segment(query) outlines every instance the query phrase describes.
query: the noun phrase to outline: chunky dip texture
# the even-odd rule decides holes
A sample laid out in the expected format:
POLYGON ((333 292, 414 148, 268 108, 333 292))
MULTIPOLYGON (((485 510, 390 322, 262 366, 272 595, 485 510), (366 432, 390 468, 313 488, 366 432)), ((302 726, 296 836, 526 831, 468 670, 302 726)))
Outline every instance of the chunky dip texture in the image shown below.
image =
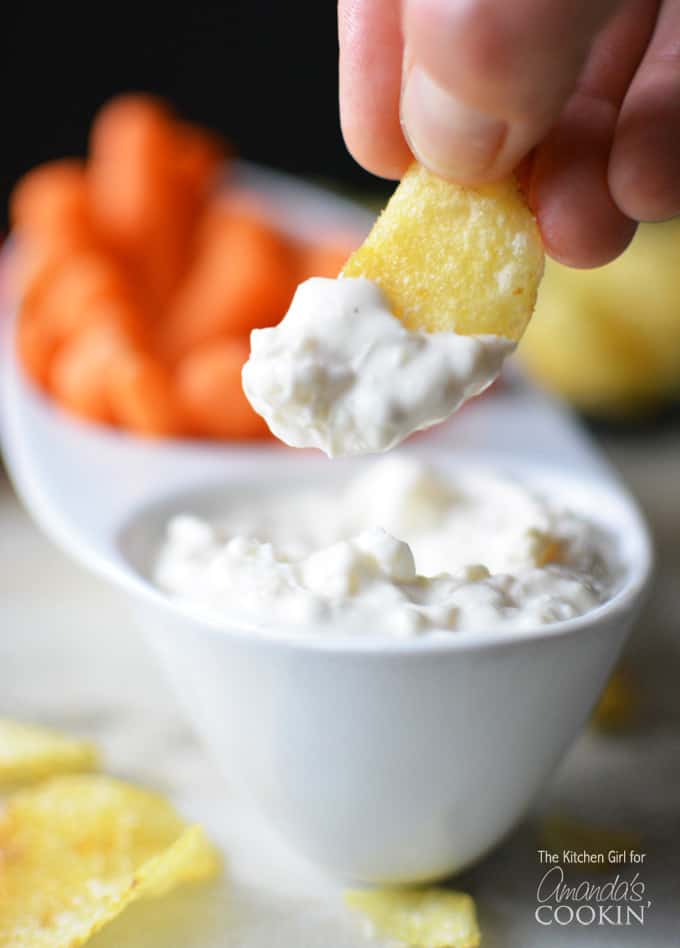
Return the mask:
POLYGON ((253 408, 264 417, 274 435, 293 447, 317 447, 330 456, 370 454, 387 451, 416 430, 430 427, 452 414, 465 400, 482 392, 498 375, 504 358, 513 350, 515 344, 498 336, 410 330, 393 315, 378 285, 364 278, 312 278, 299 286, 287 315, 278 326, 252 331, 250 357, 243 370, 243 389, 253 408))
POLYGON ((228 620, 231 612, 247 613, 257 627, 292 627, 317 635, 390 636, 399 637, 541 627, 588 612, 609 597, 615 582, 608 539, 597 525, 515 480, 480 469, 450 476, 412 457, 396 455, 371 465, 353 480, 280 493, 257 492, 234 498, 214 523, 185 513, 171 519, 155 567, 155 582, 173 596, 193 604, 199 612, 228 620))

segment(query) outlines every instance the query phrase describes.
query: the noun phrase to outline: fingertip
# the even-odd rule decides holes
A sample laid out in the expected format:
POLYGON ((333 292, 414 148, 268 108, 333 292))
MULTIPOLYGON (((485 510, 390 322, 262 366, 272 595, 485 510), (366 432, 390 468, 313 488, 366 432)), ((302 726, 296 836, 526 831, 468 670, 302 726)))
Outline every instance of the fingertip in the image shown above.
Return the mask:
POLYGON ((540 207, 537 218, 546 253, 558 262, 570 267, 580 269, 588 269, 604 266, 618 257, 627 247, 633 238, 637 226, 635 222, 626 218, 621 214, 607 221, 606 226, 591 227, 585 219, 569 215, 568 202, 551 201, 540 207))
POLYGON ((565 110, 560 121, 541 146, 537 149, 529 190, 529 203, 536 214, 547 253, 561 263, 578 268, 590 268, 605 265, 623 252, 635 233, 636 224, 617 207, 607 187, 607 167, 615 114, 609 105, 590 98, 575 97, 565 110))
POLYGON ((355 123, 350 115, 341 108, 341 129, 347 150, 358 164, 368 172, 378 177, 390 180, 399 180, 414 159, 397 123, 395 128, 382 128, 382 135, 373 134, 373 129, 366 126, 363 122, 355 123))
MULTIPOLYGON (((625 117, 616 133, 608 171, 609 188, 618 208, 626 215, 640 221, 663 221, 680 214, 680 152, 677 145, 680 127, 674 106, 671 112, 666 104, 658 108, 642 108, 625 117)), ((669 102, 678 101, 671 98, 669 102)))
POLYGON ((340 39, 339 82, 340 117, 342 132, 349 151, 358 163, 375 175, 386 178, 399 178, 413 158, 403 137, 399 119, 399 107, 403 50, 399 18, 399 5, 392 0, 342 0, 339 6, 339 35, 340 39))
POLYGON ((537 175, 531 186, 530 204, 534 210, 547 253, 557 261, 571 267, 588 269, 603 266, 615 259, 625 250, 635 234, 637 224, 621 212, 609 194, 601 167, 580 168, 571 173, 567 168, 537 168, 537 175))

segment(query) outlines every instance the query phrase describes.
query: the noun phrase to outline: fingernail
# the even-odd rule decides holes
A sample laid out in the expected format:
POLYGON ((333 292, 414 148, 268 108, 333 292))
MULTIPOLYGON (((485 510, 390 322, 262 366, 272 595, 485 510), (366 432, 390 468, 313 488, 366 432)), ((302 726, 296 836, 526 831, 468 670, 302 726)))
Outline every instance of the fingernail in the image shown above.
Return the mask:
POLYGON ((414 62, 405 76, 401 100, 401 120, 404 133, 416 158, 435 173, 448 178, 463 180, 474 180, 488 170, 498 154, 506 134, 505 123, 482 113, 462 103, 445 90, 414 62))

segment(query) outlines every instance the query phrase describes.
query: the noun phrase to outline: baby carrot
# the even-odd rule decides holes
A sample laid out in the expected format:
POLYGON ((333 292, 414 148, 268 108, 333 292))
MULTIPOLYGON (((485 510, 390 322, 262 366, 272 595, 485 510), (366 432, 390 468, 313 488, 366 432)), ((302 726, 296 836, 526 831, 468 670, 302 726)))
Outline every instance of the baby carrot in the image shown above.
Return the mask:
POLYGON ((333 278, 338 276, 351 254, 360 243, 359 239, 353 240, 348 236, 341 236, 334 240, 325 239, 318 242, 302 244, 299 251, 300 282, 315 276, 333 278))
POLYGON ((193 225, 219 170, 221 155, 217 140, 187 124, 178 122, 164 104, 149 96, 131 95, 115 99, 102 110, 94 123, 91 140, 91 158, 88 170, 93 211, 96 222, 118 253, 134 267, 153 307, 162 308, 186 269, 193 225))
POLYGON ((163 203, 164 172, 173 146, 173 129, 171 114, 164 104, 150 96, 130 95, 114 99, 101 110, 93 123, 90 140, 90 159, 87 172, 93 213, 96 221, 112 243, 125 250, 143 249, 143 240, 155 221, 146 219, 146 211, 155 209, 154 202, 163 203))
POLYGON ((88 306, 101 299, 122 296, 127 290, 122 272, 108 256, 96 251, 70 254, 47 272, 42 280, 35 282, 25 299, 27 305, 40 311, 44 322, 60 335, 70 333, 87 320, 88 306))
POLYGON ((245 335, 252 328, 271 325, 279 321, 285 313, 293 294, 296 282, 292 256, 286 241, 264 219, 252 214, 213 207, 204 221, 195 259, 189 272, 171 304, 163 327, 164 349, 171 360, 179 357, 191 347, 229 335, 245 335))
POLYGON ((55 354, 50 367, 48 383, 51 390, 62 406, 72 413, 88 420, 105 423, 114 423, 110 387, 111 373, 115 363, 130 352, 130 343, 120 330, 108 324, 97 324, 87 328, 70 340, 55 354))
POLYGON ((24 370, 35 383, 42 388, 47 388, 51 360, 54 353, 54 346, 53 341, 44 330, 37 315, 32 311, 24 309, 20 314, 17 325, 16 338, 17 352, 24 370))
POLYGON ((39 385, 46 386, 51 361, 59 347, 90 325, 105 322, 115 325, 132 339, 142 338, 143 329, 138 311, 126 296, 124 287, 115 268, 110 268, 107 261, 95 255, 72 255, 49 268, 26 290, 21 303, 17 332, 18 352, 27 372, 39 385))
POLYGON ((85 168, 81 161, 65 160, 45 164, 27 173, 16 186, 10 200, 10 217, 16 242, 9 264, 9 286, 13 298, 18 299, 54 264, 74 252, 81 252, 95 248, 97 241, 89 210, 85 168))
POLYGON ((29 239, 18 235, 12 253, 8 259, 7 286, 9 298, 18 305, 29 291, 40 282, 48 271, 52 269, 70 255, 71 249, 59 240, 51 237, 42 237, 38 239, 29 239))
POLYGON ((183 424, 182 415, 171 377, 166 369, 155 358, 139 353, 127 353, 112 364, 110 394, 111 406, 114 419, 125 428, 144 435, 163 436, 182 434, 183 424))
POLYGON ((201 209, 205 200, 211 195, 224 171, 226 146, 218 135, 187 122, 177 121, 176 126, 177 139, 175 164, 176 172, 184 193, 189 197, 189 211, 191 215, 201 209))
POLYGON ((153 98, 145 96, 124 96, 103 108, 94 123, 91 138, 91 154, 88 170, 92 208, 96 224, 115 251, 135 270, 153 305, 160 305, 173 283, 185 237, 180 232, 175 212, 175 181, 171 171, 175 144, 173 120, 165 106, 153 98))
POLYGON ((269 433, 266 424, 251 408, 241 388, 241 369, 249 353, 248 341, 241 339, 233 339, 204 345, 185 356, 178 365, 176 371, 177 392, 192 433, 196 435, 217 438, 240 438, 247 439, 265 436, 269 433))
POLYGON ((15 187, 10 199, 10 219, 12 228, 19 233, 38 240, 56 236, 61 242, 72 246, 89 243, 94 239, 94 235, 89 207, 87 181, 84 162, 73 159, 65 159, 44 164, 28 172, 15 187))

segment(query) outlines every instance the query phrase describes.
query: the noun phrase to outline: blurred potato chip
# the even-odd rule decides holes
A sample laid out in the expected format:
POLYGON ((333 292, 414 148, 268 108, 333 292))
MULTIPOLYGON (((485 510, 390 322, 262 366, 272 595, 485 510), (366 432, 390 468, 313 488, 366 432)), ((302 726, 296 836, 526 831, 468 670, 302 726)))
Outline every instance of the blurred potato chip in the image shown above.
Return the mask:
POLYGON ((615 417, 645 414, 667 399, 680 395, 680 280, 677 262, 680 251, 680 223, 675 221, 659 224, 642 224, 627 252, 606 266, 591 270, 571 270, 550 259, 537 301, 536 313, 518 351, 531 374, 547 388, 556 391, 590 414, 615 417))
POLYGON ((627 668, 619 668, 611 676, 592 715, 591 722, 595 728, 605 733, 621 733, 629 730, 635 726, 640 708, 640 696, 634 679, 627 668))
POLYGON ((68 737, 46 728, 7 719, 0 719, 0 786, 7 786, 39 780, 55 774, 89 771, 96 768, 98 760, 97 751, 93 744, 68 737))
POLYGON ((556 272, 557 265, 549 261, 545 283, 549 284, 548 296, 540 294, 537 314, 521 344, 519 352, 531 375, 547 388, 564 396, 575 404, 587 410, 601 410, 607 414, 632 411, 636 405, 653 397, 654 378, 652 357, 631 333, 600 309, 594 309, 582 289, 563 285, 572 280, 571 273, 556 272))
POLYGON ((492 333, 515 340, 520 337, 532 313, 543 268, 544 255, 538 227, 513 178, 481 188, 464 188, 436 177, 416 163, 407 172, 362 246, 349 258, 343 270, 343 276, 369 278, 382 287, 395 313, 408 328, 473 334, 492 333))
POLYGON ((430 888, 417 890, 398 889, 386 890, 359 890, 347 892, 345 897, 348 905, 366 915, 376 933, 381 936, 397 940, 415 948, 474 948, 480 944, 480 936, 473 899, 467 894, 445 889, 430 888))
POLYGON ((0 818, 0 853, 3 859, 0 880, 0 944, 20 948, 77 948, 119 914, 130 903, 140 898, 162 895, 182 882, 211 878, 220 866, 216 853, 198 826, 188 827, 162 797, 100 775, 59 777, 12 796, 0 818))

